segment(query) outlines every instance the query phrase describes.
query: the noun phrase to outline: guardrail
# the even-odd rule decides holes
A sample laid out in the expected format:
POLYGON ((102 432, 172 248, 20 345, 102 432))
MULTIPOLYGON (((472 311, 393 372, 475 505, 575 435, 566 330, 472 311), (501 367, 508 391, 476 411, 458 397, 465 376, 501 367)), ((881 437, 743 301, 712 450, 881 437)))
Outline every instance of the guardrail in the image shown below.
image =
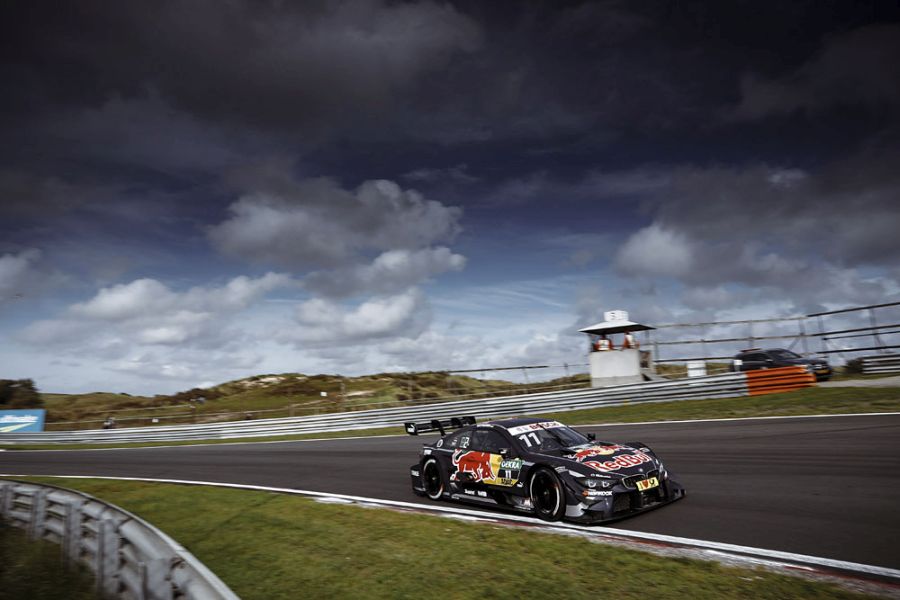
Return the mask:
POLYGON ((862 369, 864 374, 871 374, 894 373, 900 372, 900 354, 890 354, 888 355, 871 356, 862 358, 862 369))
MULTIPOLYGON (((316 415, 302 417, 190 425, 104 430, 0 434, 0 444, 103 444, 205 440, 223 440, 392 427, 399 427, 402 422, 438 418, 447 418, 464 414, 483 419, 490 418, 569 411, 607 406, 693 399, 750 396, 747 373, 740 372, 674 381, 650 382, 585 390, 475 399, 435 404, 316 415)), ((780 377, 780 369, 769 369, 761 377, 780 377)), ((802 385, 815 385, 809 381, 802 385)))
POLYGON ((83 563, 96 573, 97 596, 144 600, 239 600, 237 596, 213 573, 191 554, 163 532, 131 513, 86 494, 57 487, 0 479, 0 517, 11 525, 26 529, 32 539, 44 539, 61 545, 67 560, 83 563))

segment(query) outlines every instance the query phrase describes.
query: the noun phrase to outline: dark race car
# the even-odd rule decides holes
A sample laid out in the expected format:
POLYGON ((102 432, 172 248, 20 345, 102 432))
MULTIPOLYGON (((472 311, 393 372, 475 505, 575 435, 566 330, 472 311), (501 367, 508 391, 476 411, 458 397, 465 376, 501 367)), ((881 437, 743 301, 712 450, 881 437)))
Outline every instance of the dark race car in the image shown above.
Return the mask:
POLYGON ((501 507, 528 513, 549 521, 564 519, 585 523, 592 523, 617 519, 654 508, 684 497, 685 491, 650 448, 642 442, 620 443, 596 440, 593 434, 585 435, 558 422, 532 418, 506 419, 477 424, 472 416, 422 423, 405 423, 406 431, 411 435, 438 430, 442 438, 423 446, 418 462, 410 468, 413 492, 433 500, 448 499, 501 507))
POLYGON ((759 348, 750 348, 740 352, 734 357, 731 367, 731 371, 746 371, 791 366, 802 366, 815 375, 816 379, 820 381, 828 380, 831 376, 833 371, 827 360, 816 358, 806 358, 796 353, 786 349, 780 348, 763 349, 759 348))

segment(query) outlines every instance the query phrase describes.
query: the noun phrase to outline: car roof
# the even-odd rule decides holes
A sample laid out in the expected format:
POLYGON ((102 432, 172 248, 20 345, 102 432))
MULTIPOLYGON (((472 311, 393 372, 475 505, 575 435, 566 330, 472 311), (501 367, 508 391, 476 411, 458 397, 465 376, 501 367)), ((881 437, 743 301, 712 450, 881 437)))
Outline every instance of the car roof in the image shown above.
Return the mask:
POLYGON ((500 426, 508 429, 514 427, 536 423, 547 422, 549 419, 536 418, 530 417, 532 418, 518 418, 489 421, 487 424, 500 426))

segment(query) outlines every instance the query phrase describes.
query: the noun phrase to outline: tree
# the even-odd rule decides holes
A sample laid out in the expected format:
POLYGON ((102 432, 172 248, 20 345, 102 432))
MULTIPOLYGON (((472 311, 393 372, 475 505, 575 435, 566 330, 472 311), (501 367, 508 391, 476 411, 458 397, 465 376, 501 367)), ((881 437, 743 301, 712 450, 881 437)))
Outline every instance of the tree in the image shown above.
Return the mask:
POLYGON ((43 408, 43 400, 35 386, 34 382, 30 379, 10 380, 0 379, 0 407, 11 409, 43 408))

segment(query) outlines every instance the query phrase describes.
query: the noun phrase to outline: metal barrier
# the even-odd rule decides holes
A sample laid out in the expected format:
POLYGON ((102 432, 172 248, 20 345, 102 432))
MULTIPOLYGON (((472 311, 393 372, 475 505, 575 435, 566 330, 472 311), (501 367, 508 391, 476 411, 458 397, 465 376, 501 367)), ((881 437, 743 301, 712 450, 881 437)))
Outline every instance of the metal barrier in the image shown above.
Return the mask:
POLYGON ((27 530, 31 538, 48 540, 61 545, 67 560, 84 564, 95 572, 98 596, 142 600, 171 600, 175 599, 202 600, 239 600, 237 596, 221 580, 185 549, 164 533, 135 515, 83 493, 52 486, 5 480, 0 480, 0 517, 10 524, 27 530))
POLYGON ((475 399, 434 404, 315 415, 301 417, 187 425, 105 430, 87 430, 0 434, 0 444, 70 444, 74 443, 101 444, 203 440, 221 440, 392 427, 399 427, 402 422, 436 418, 446 418, 463 414, 486 418, 571 411, 598 407, 692 399, 749 396, 747 373, 740 372, 672 381, 640 383, 604 388, 475 399))
POLYGON ((862 358, 862 368, 864 374, 900 373, 900 354, 890 354, 888 355, 871 356, 862 358))

